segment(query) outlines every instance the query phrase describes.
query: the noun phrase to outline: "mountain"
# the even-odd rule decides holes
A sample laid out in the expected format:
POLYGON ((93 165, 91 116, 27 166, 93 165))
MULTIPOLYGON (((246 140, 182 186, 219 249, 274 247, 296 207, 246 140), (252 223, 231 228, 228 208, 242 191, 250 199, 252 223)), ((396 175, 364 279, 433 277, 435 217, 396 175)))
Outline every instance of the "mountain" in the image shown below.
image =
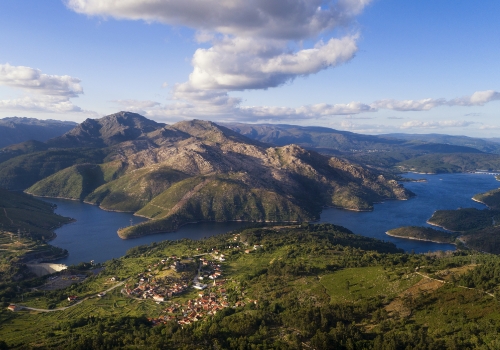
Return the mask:
MULTIPOLYGON (((406 151, 440 153, 482 153, 481 149, 473 147, 482 143, 495 145, 479 139, 477 144, 471 142, 469 146, 462 144, 450 144, 439 139, 431 140, 421 140, 417 138, 400 137, 389 135, 365 135, 323 127, 302 126, 278 124, 253 124, 229 123, 223 125, 250 138, 275 145, 281 146, 293 143, 309 149, 314 149, 320 152, 335 154, 340 154, 364 152, 386 152, 406 150, 406 151)), ((489 147, 500 152, 500 146, 489 147)), ((490 152, 489 148, 485 152, 490 152)))
POLYGON ((49 145, 62 147, 107 146, 103 148, 67 148, 22 155, 0 164, 0 185, 7 175, 11 185, 23 175, 33 181, 38 175, 39 180, 30 183, 27 192, 40 196, 62 197, 81 200, 98 205, 107 210, 130 211, 152 220, 120 231, 120 236, 126 238, 157 232, 171 231, 188 222, 205 220, 216 221, 242 220, 247 221, 306 221, 318 219, 323 206, 334 206, 354 210, 371 210, 374 203, 386 199, 407 199, 412 195, 394 180, 336 157, 325 156, 293 144, 281 147, 271 147, 259 141, 252 140, 232 130, 208 121, 192 120, 165 126, 131 113, 122 112, 97 120, 88 120, 63 136, 50 140, 49 145), (60 158, 55 157, 48 165, 42 161, 49 152, 60 152, 60 158), (19 171, 21 164, 37 163, 42 162, 29 171, 19 171), (51 169, 42 175, 34 170, 41 165, 51 169), (54 165, 62 167, 59 171, 54 171, 54 165), (15 167, 18 178, 13 177, 15 167))
POLYGON ((111 146, 126 141, 136 140, 147 133, 154 131, 165 125, 148 119, 138 114, 124 111, 98 119, 88 119, 63 135, 52 139, 46 143, 51 147, 63 147, 67 148, 82 147, 102 147, 111 146))
POLYGON ((500 154, 500 144, 493 139, 490 140, 486 139, 476 138, 464 136, 458 136, 442 134, 415 134, 395 133, 390 134, 379 135, 379 137, 388 137, 403 140, 420 141, 438 144, 444 144, 452 146, 462 146, 479 150, 483 152, 490 153, 500 154))
POLYGON ((42 120, 31 118, 11 117, 0 119, 0 148, 30 140, 34 140, 43 142, 55 137, 61 135, 75 127, 77 123, 68 121, 48 120, 42 120))
POLYGON ((390 135, 364 135, 322 127, 317 127, 288 125, 228 123, 224 125, 233 130, 255 140, 281 146, 292 143, 297 144, 307 149, 314 150, 323 154, 339 156, 350 161, 382 171, 400 171, 397 167, 402 162, 418 157, 430 154, 448 154, 459 153, 482 154, 484 149, 485 152, 500 150, 500 145, 475 138, 477 143, 448 144, 444 138, 440 138, 426 140, 398 137, 390 135))

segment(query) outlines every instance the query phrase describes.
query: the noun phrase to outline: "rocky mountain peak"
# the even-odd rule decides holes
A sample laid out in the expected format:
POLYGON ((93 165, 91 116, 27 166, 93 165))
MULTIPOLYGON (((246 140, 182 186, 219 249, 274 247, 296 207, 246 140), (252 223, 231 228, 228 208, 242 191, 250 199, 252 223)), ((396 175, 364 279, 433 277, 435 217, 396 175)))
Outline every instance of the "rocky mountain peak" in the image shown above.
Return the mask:
POLYGON ((55 147, 104 147, 118 144, 122 142, 135 140, 149 133, 164 127, 164 124, 150 120, 136 113, 122 111, 117 113, 109 115, 99 119, 88 119, 60 137, 55 138, 48 141, 49 145, 55 147))

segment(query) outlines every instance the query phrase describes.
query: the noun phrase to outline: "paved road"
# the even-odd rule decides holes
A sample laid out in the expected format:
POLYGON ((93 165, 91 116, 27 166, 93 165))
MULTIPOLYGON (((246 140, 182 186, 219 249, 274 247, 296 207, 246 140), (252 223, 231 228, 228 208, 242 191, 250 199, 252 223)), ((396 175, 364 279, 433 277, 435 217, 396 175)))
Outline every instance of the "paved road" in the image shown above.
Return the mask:
MULTIPOLYGON (((22 305, 15 304, 19 307, 23 309, 34 311, 43 312, 50 312, 63 311, 67 309, 71 308, 91 298, 95 297, 93 296, 89 297, 88 297, 76 302, 73 304, 66 307, 63 307, 55 309, 44 309, 34 308, 22 305)), ((126 282, 124 281, 121 282, 111 287, 104 291, 106 293, 124 284, 126 282)))

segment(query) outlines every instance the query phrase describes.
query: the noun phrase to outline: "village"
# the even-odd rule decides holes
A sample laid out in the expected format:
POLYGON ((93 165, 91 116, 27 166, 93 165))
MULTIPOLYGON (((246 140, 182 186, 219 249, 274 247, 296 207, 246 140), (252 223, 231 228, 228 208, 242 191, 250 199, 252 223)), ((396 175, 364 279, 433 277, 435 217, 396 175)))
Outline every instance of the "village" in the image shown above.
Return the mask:
MULTIPOLYGON (((222 309, 230 307, 242 307, 249 303, 258 303, 254 300, 244 300, 244 294, 242 288, 232 285, 230 291, 227 286, 228 280, 224 278, 222 264, 227 259, 224 253, 214 248, 211 252, 198 255, 193 257, 181 258, 174 256, 166 257, 157 263, 147 266, 146 272, 138 274, 136 282, 125 286, 124 292, 130 297, 138 299, 148 299, 159 303, 168 303, 168 307, 163 310, 164 315, 149 320, 154 324, 159 324, 174 321, 181 325, 187 325, 200 320, 207 316, 212 316, 222 309), (182 303, 171 300, 172 298, 193 289, 197 290, 197 296, 182 303)), ((241 249, 236 245, 229 245, 228 250, 241 249)), ((254 250, 261 249, 257 245, 254 250)), ((236 241, 240 237, 234 237, 236 241)), ((244 251, 248 254, 249 250, 244 251)))

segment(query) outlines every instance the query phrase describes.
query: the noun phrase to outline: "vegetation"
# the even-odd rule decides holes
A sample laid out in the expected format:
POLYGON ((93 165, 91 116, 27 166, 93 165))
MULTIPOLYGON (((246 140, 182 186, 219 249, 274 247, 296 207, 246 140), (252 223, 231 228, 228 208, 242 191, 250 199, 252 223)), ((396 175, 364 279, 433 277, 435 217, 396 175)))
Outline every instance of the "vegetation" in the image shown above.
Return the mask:
POLYGON ((500 210, 500 189, 495 189, 484 193, 474 195, 473 199, 479 202, 483 203, 492 209, 500 210))
POLYGON ((462 208, 457 210, 437 210, 428 221, 429 224, 435 225, 454 232, 464 232, 472 230, 479 230, 493 225, 494 219, 499 213, 495 211, 492 211, 487 209, 481 210, 474 208, 462 208))
POLYGON ((84 198, 86 202, 99 205, 106 210, 113 210, 135 212, 147 205, 151 200, 165 191, 173 184, 185 179, 188 175, 167 167, 160 167, 154 169, 144 168, 135 170, 124 175, 97 188, 91 193, 84 198))
POLYGON ((500 168, 500 155, 495 154, 473 153, 455 153, 453 154, 429 154, 420 156, 400 162, 396 166, 402 171, 407 171, 432 174, 441 173, 473 172, 480 169, 482 170, 495 171, 500 168))
POLYGON ((8 160, 0 164, 0 187, 12 190, 18 190, 25 189, 37 182, 59 171, 76 164, 93 163, 102 163, 105 156, 105 152, 97 149, 71 149, 69 150, 49 150, 21 155, 8 160))
POLYGON ((18 233, 39 240, 46 240, 51 239, 54 235, 54 229, 66 223, 70 222, 70 218, 63 217, 54 213, 54 206, 46 202, 34 198, 23 193, 9 191, 0 189, 0 229, 5 232, 11 232, 17 235, 18 233))
POLYGON ((54 237, 54 229, 71 220, 53 213, 54 207, 47 203, 33 198, 25 194, 0 189, 0 300, 5 303, 5 298, 10 298, 15 295, 15 291, 20 285, 33 287, 41 282, 30 272, 25 263, 33 260, 42 261, 49 261, 66 256, 68 252, 62 249, 46 244, 45 241, 54 237))
POLYGON ((388 235, 397 237, 415 239, 419 240, 436 242, 441 243, 454 243, 459 235, 457 234, 442 231, 427 227, 407 226, 389 230, 387 233, 388 235))
POLYGON ((115 178, 123 171, 123 164, 115 161, 101 165, 91 164, 80 164, 69 167, 58 172, 38 182, 26 190, 25 192, 38 196, 53 197, 60 197, 68 199, 83 200, 98 187, 115 178))
POLYGON ((200 241, 167 241, 131 249, 124 258, 109 260, 100 273, 66 289, 44 293, 23 291, 4 297, 4 301, 41 307, 48 304, 55 308, 70 305, 65 299, 69 295, 77 295, 86 301, 65 310, 45 313, 25 310, 17 312, 0 311, 0 337, 9 348, 104 349, 110 348, 205 349, 267 349, 331 349, 396 349, 400 348, 439 349, 494 348, 499 345, 496 332, 500 324, 500 306, 495 296, 500 292, 498 275, 500 260, 497 256, 466 252, 431 254, 404 254, 392 244, 353 234, 344 228, 328 224, 304 225, 289 226, 263 226, 213 237, 200 241), (226 261, 219 263, 223 266, 227 300, 241 300, 240 307, 223 309, 192 324, 181 326, 165 311, 170 305, 183 304, 195 298, 195 293, 188 292, 162 304, 126 297, 117 287, 99 299, 95 294, 116 285, 109 279, 115 276, 118 280, 137 279, 138 274, 156 273, 156 264, 166 256, 188 257, 202 254, 206 258, 213 259, 215 250, 225 253, 226 261), (21 303, 21 292, 25 300, 21 303))

